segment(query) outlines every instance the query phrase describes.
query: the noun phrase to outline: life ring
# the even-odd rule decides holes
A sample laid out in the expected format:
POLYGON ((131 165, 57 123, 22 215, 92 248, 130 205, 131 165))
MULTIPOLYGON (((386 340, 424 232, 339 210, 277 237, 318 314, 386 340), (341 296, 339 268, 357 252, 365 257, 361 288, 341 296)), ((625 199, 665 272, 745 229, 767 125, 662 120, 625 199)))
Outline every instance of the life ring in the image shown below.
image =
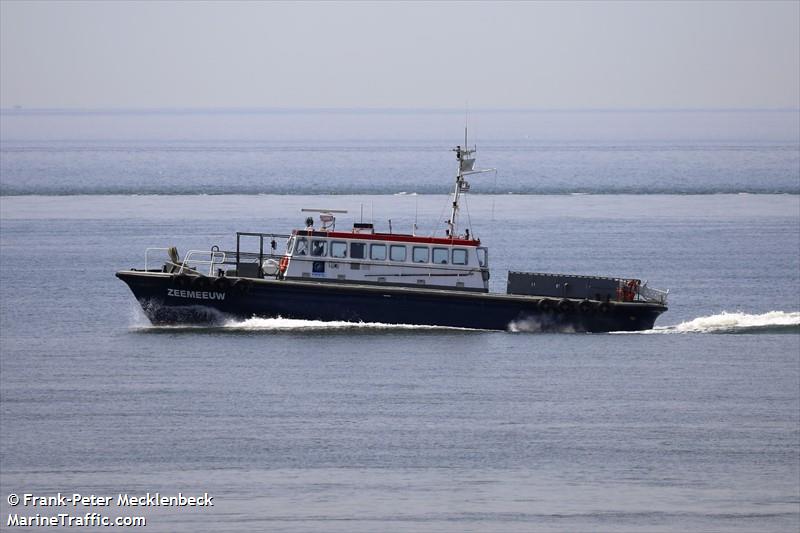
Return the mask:
POLYGON ((557 307, 559 312, 565 313, 570 312, 573 310, 573 302, 567 299, 563 299, 561 300, 560 300, 557 307))
POLYGON ((589 300, 584 298, 578 305, 578 309, 581 313, 588 314, 592 313, 595 309, 594 304, 589 300))
POLYGON ((283 256, 280 261, 278 269, 281 274, 283 274, 286 270, 288 268, 288 264, 289 260, 288 256, 283 256))

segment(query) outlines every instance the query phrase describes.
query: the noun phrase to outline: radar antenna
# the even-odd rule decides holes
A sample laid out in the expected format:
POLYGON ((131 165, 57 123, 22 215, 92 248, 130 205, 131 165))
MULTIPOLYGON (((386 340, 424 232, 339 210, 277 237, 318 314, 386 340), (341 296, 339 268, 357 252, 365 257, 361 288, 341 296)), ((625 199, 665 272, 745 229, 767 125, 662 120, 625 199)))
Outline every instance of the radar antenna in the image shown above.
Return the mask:
MULTIPOLYGON (((335 223, 336 219, 334 214, 346 214, 348 210, 326 209, 322 209, 302 208, 300 212, 312 212, 320 214, 320 220, 322 224, 322 230, 335 230, 335 223)), ((306 220, 307 229, 313 227, 313 218, 309 217, 306 220)))

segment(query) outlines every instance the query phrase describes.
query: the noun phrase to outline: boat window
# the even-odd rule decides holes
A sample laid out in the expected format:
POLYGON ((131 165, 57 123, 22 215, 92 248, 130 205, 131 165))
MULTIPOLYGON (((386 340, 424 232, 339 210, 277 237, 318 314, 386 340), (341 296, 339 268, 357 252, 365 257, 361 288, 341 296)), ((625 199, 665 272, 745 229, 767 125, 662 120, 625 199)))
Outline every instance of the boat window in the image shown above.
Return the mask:
POLYGON ((436 264, 448 264, 448 250, 445 248, 433 248, 432 262, 436 264))
POLYGON ((312 256, 321 257, 326 255, 327 241, 323 240, 314 239, 312 241, 311 254, 312 256))
POLYGON ((287 242, 286 253, 287 255, 291 255, 292 253, 295 240, 295 236, 291 236, 287 242))
POLYGON ((386 244, 372 244, 370 247, 370 259, 377 260, 386 260, 386 244))
POLYGON ((467 249, 461 249, 457 248, 452 250, 452 264, 459 265, 466 265, 468 261, 467 249))
POLYGON ((295 250, 295 255, 299 255, 303 256, 307 255, 308 245, 307 239, 304 237, 297 238, 295 250))
POLYGON ((412 254, 412 261, 416 263, 427 263, 428 261, 429 250, 428 247, 414 246, 412 254))
POLYGON ((478 259, 479 265, 484 268, 488 266, 488 256, 487 249, 485 248, 479 248, 477 249, 478 259))
POLYGON ((331 257, 338 258, 343 258, 347 257, 347 243, 340 241, 331 241, 330 252, 331 257))
POLYGON ((407 255, 406 246, 402 245, 390 245, 390 259, 393 261, 405 261, 407 255))
POLYGON ((355 242, 350 244, 350 257, 354 259, 365 259, 365 243, 357 243, 355 242))

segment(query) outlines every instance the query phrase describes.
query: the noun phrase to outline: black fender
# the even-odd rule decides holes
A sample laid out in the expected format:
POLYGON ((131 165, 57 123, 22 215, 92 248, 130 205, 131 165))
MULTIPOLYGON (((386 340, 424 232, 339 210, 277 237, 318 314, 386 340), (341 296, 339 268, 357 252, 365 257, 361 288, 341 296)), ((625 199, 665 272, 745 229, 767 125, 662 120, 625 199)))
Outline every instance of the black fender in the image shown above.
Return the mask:
POLYGON ((572 311, 574 307, 573 302, 567 299, 563 299, 558 302, 557 308, 559 312, 566 313, 572 311))

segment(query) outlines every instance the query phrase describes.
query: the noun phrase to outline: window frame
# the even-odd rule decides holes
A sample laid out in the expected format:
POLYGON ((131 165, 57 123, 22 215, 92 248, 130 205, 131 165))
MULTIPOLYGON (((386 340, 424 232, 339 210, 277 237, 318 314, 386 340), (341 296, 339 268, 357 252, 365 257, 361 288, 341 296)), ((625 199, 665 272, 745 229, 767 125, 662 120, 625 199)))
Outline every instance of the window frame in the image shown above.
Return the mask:
POLYGON ((387 253, 387 245, 384 243, 371 243, 369 249, 369 259, 373 261, 386 261, 388 256, 387 253), (373 251, 377 249, 383 248, 383 258, 378 258, 374 257, 373 251))
POLYGON ((451 252, 451 264, 455 265, 464 266, 469 265, 469 254, 467 249, 463 248, 453 248, 451 252), (456 263, 455 256, 456 252, 463 252, 464 256, 464 261, 456 263))
POLYGON ((310 252, 310 248, 308 240, 306 237, 300 236, 302 237, 298 237, 295 243, 295 250, 294 255, 303 256, 308 256, 310 252), (304 246, 300 251, 300 246, 301 242, 304 246))
POLYGON ((345 241, 331 241, 329 248, 329 256, 332 258, 343 259, 347 258, 348 247, 348 243, 345 241), (337 245, 343 245, 343 255, 334 255, 334 247, 337 245))
POLYGON ((397 244, 391 244, 389 247, 389 260, 395 262, 406 262, 408 256, 407 249, 407 245, 397 244), (393 256, 393 251, 396 249, 402 249, 402 259, 395 259, 393 256))
POLYGON ((412 246, 412 263, 419 264, 426 264, 430 262, 430 246, 412 246), (415 254, 417 250, 424 250, 425 254, 425 261, 420 261, 416 260, 415 254))
POLYGON ((445 247, 433 247, 431 255, 431 263, 437 265, 444 265, 449 264, 449 249, 445 247), (437 263, 435 256, 437 251, 444 252, 444 261, 438 261, 437 263))
POLYGON ((328 243, 327 239, 312 239, 311 242, 310 252, 310 256, 315 257, 326 257, 328 247, 328 243), (322 243, 321 253, 317 254, 313 252, 315 252, 315 247, 320 243, 322 243))
POLYGON ((363 242, 350 242, 350 259, 367 259, 367 243, 363 242), (360 248, 360 255, 354 254, 354 248, 360 248))
POLYGON ((485 247, 478 247, 476 250, 477 257, 478 259, 478 263, 481 268, 488 268, 489 259, 488 256, 488 249, 485 247))

